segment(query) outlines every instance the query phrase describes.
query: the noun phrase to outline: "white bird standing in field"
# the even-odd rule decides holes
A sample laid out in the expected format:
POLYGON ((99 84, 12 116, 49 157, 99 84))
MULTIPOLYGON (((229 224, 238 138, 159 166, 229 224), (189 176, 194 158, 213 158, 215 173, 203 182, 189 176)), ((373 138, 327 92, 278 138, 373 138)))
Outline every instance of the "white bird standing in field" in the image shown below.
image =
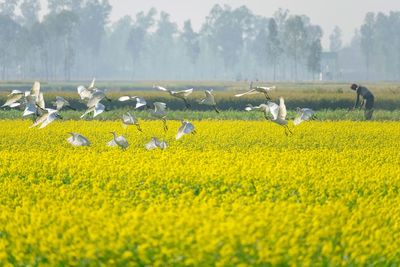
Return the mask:
POLYGON ((58 96, 56 96, 56 101, 52 103, 54 104, 53 105, 57 107, 55 108, 59 111, 63 109, 64 108, 68 108, 72 110, 76 110, 75 108, 71 107, 71 106, 69 102, 70 101, 68 101, 62 97, 58 96))
POLYGON ((182 124, 178 131, 178 132, 176 136, 176 140, 180 139, 183 135, 193 133, 191 134, 196 134, 195 128, 193 124, 187 121, 183 120, 182 119, 182 124))
POLYGON ((122 150, 126 150, 128 148, 129 144, 125 137, 121 135, 122 136, 117 136, 115 132, 111 132, 112 135, 113 133, 113 140, 109 141, 107 145, 111 147, 119 146, 122 150))
POLYGON ((71 133, 68 133, 72 136, 67 139, 68 143, 69 143, 73 146, 90 146, 91 144, 89 140, 85 137, 82 135, 78 133, 74 133, 70 132, 71 133))
POLYGON ((293 134, 293 132, 289 129, 288 125, 288 121, 286 119, 287 112, 283 97, 280 97, 279 100, 280 100, 280 104, 278 106, 277 104, 273 102, 269 102, 267 103, 271 113, 273 117, 272 122, 274 122, 284 127, 285 129, 285 134, 288 135, 288 133, 293 134))
POLYGON ((148 107, 146 100, 142 97, 134 96, 123 96, 119 98, 118 101, 123 102, 125 102, 131 100, 136 100, 136 104, 135 109, 137 109, 144 106, 147 107, 148 107))
POLYGON ((17 107, 21 105, 20 101, 23 99, 24 95, 24 94, 22 91, 18 90, 12 90, 12 92, 7 96, 7 100, 6 101, 1 107, 8 107, 12 108, 17 107))
POLYGON ((90 85, 86 88, 85 86, 81 85, 77 87, 77 91, 80 96, 82 100, 89 100, 92 95, 92 94, 96 88, 95 87, 95 79, 94 77, 90 85))
POLYGON ((88 108, 85 112, 80 118, 83 118, 90 113, 93 112, 93 118, 94 118, 105 111, 106 109, 106 107, 101 103, 97 103, 96 105, 88 108))
POLYGON ((294 125, 296 126, 303 122, 304 121, 312 120, 314 118, 315 114, 315 113, 312 109, 306 108, 301 108, 303 109, 297 108, 297 116, 294 121, 294 125))
POLYGON ((163 138, 161 142, 158 138, 154 137, 153 137, 151 141, 145 145, 146 149, 149 150, 153 150, 159 148, 162 150, 166 149, 167 147, 167 145, 164 139, 163 138))
POLYGON ((240 97, 245 95, 249 95, 259 93, 263 93, 265 96, 267 100, 271 100, 271 99, 268 93, 269 92, 277 88, 275 86, 271 87, 267 87, 259 86, 253 87, 253 82, 251 82, 250 85, 249 89, 247 92, 240 94, 236 94, 235 97, 240 97))
POLYGON ((58 112, 58 110, 50 109, 47 108, 47 109, 42 110, 43 113, 44 114, 37 118, 37 119, 34 123, 30 128, 32 128, 37 126, 40 124, 42 125, 38 128, 40 129, 44 128, 49 124, 59 118, 60 119, 62 119, 61 115, 58 112))
POLYGON ((155 109, 150 111, 151 115, 160 119, 163 121, 164 130, 165 132, 168 131, 168 127, 166 121, 167 112, 166 111, 166 104, 162 102, 155 102, 153 104, 155 108, 155 109))
POLYGON ((170 90, 160 86, 154 85, 153 84, 153 88, 157 89, 161 91, 167 92, 172 96, 183 100, 185 103, 186 108, 190 108, 191 107, 187 100, 187 97, 191 94, 193 93, 193 88, 184 90, 176 91, 170 90))
POLYGON ((139 130, 137 131, 143 132, 137 118, 134 116, 129 112, 126 112, 128 113, 122 115, 122 121, 124 126, 126 127, 130 125, 134 125, 139 130))
POLYGON ((266 104, 261 104, 258 106, 253 106, 249 104, 245 109, 247 111, 253 111, 255 110, 260 111, 264 113, 264 116, 266 120, 269 120, 268 115, 269 112, 270 114, 270 109, 268 105, 266 104))
POLYGON ((212 95, 213 90, 212 89, 210 90, 205 90, 205 98, 202 99, 198 101, 198 103, 204 105, 213 106, 214 110, 218 113, 220 113, 216 105, 216 103, 213 93, 212 95))

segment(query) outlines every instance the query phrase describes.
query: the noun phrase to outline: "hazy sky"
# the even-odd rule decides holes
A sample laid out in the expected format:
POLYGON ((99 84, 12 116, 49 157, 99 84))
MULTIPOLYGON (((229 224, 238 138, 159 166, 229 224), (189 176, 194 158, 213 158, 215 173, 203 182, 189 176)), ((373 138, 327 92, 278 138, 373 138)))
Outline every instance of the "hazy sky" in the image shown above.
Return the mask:
POLYGON ((310 17, 312 22, 321 25, 324 31, 324 37, 323 44, 326 49, 329 44, 329 35, 336 24, 342 28, 345 42, 348 42, 351 38, 355 29, 360 26, 367 12, 387 12, 391 10, 396 10, 400 11, 400 0, 227 0, 223 1, 219 0, 108 0, 113 6, 111 19, 116 20, 125 15, 133 15, 140 11, 155 7, 158 11, 162 10, 170 13, 172 18, 181 26, 184 20, 191 19, 194 27, 198 29, 206 16, 214 4, 227 4, 236 7, 243 5, 247 6, 256 14, 271 17, 279 7, 289 9, 292 14, 304 14, 310 17))

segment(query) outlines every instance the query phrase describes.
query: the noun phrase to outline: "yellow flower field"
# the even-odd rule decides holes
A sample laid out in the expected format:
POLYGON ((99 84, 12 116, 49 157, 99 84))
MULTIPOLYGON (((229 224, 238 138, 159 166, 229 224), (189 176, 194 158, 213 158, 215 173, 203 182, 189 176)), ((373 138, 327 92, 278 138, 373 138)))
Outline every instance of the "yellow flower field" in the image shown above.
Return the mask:
POLYGON ((0 266, 241 266, 298 265, 304 266, 392 265, 400 265, 400 122, 307 122, 296 128, 293 136, 285 136, 283 128, 269 122, 221 121, 193 121, 198 134, 185 136, 177 142, 173 139, 181 122, 168 122, 170 130, 165 137, 169 147, 165 150, 146 151, 144 145, 154 136, 163 137, 162 124, 158 121, 143 122, 143 134, 130 127, 126 133, 131 146, 125 151, 105 146, 112 138, 110 131, 125 134, 120 122, 74 121, 56 122, 43 129, 29 129, 30 121, 0 121, 0 266), (68 132, 79 132, 93 142, 91 147, 72 147, 67 142, 68 132))

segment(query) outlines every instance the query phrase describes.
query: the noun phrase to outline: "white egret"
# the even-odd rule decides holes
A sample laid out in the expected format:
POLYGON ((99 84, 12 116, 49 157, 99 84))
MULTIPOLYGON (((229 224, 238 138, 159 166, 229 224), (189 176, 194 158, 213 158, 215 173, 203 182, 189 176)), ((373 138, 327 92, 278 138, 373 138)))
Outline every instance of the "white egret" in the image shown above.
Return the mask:
POLYGON ((93 112, 93 118, 94 118, 105 111, 107 111, 106 110, 105 106, 101 103, 97 103, 96 105, 88 108, 85 112, 80 118, 83 118, 88 114, 92 112, 93 112))
POLYGON ((36 99, 40 99, 39 98, 41 87, 41 85, 39 81, 35 81, 33 85, 31 90, 30 95, 32 95, 36 97, 36 99))
POLYGON ((10 94, 7 96, 16 95, 22 94, 22 95, 25 93, 19 90, 12 90, 10 94))
POLYGON ((72 133, 68 133, 72 136, 67 139, 68 143, 69 143, 73 146, 90 146, 91 144, 89 140, 85 137, 82 135, 78 133, 74 133, 70 132, 72 133))
POLYGON ((137 118, 134 116, 129 112, 126 112, 128 113, 122 115, 122 121, 125 126, 133 125, 137 127, 137 129, 141 132, 143 132, 137 118))
POLYGON ((123 102, 125 102, 131 100, 136 100, 136 104, 135 109, 137 109, 144 106, 147 107, 148 107, 146 100, 142 97, 134 96, 123 96, 119 98, 118 101, 123 102))
POLYGON ((288 135, 288 131, 291 135, 292 134, 294 133, 289 129, 288 125, 288 121, 286 119, 287 112, 283 97, 280 97, 279 100, 280 100, 280 104, 278 105, 275 103, 270 101, 267 103, 271 113, 273 117, 272 122, 276 123, 284 127, 285 129, 285 134, 288 135))
POLYGON ((167 89, 161 86, 153 85, 153 88, 157 89, 161 91, 167 92, 172 96, 183 100, 185 103, 186 108, 190 108, 191 107, 187 100, 187 97, 191 94, 193 93, 193 88, 184 90, 176 91, 167 89))
POLYGON ((44 96, 42 92, 40 92, 41 87, 40 82, 36 81, 35 81, 30 92, 29 91, 25 92, 25 109, 23 115, 23 116, 27 116, 33 114, 37 116, 41 116, 45 114, 45 105, 44 96))
POLYGON ((111 147, 119 146, 122 150, 126 150, 128 148, 129 144, 125 137, 121 135, 122 136, 116 136, 118 135, 114 132, 110 132, 112 135, 113 133, 113 140, 109 141, 107 145, 111 147))
POLYGON ((151 141, 145 145, 146 149, 149 150, 153 150, 159 148, 162 150, 166 149, 167 147, 167 145, 164 139, 163 138, 161 142, 158 138, 154 137, 153 137, 151 141))
POLYGON ((268 105, 266 104, 261 104, 258 106, 253 106, 249 104, 245 109, 247 111, 253 111, 255 110, 263 112, 264 114, 265 119, 269 120, 268 115, 268 114, 270 111, 270 109, 268 105))
POLYGON ((91 107, 96 105, 101 101, 104 99, 105 99, 110 102, 111 102, 111 99, 107 98, 105 91, 99 89, 95 89, 92 93, 87 103, 87 107, 91 107))
POLYGON ((45 109, 45 102, 43 93, 40 92, 38 97, 37 98, 36 104, 37 104, 40 109, 45 109))
POLYGON ((22 116, 24 117, 27 116, 38 113, 37 110, 36 98, 34 95, 30 95, 30 94, 25 97, 25 109, 22 116))
POLYGON ((86 100, 90 99, 90 98, 92 94, 96 88, 95 87, 95 79, 94 77, 90 85, 86 88, 85 86, 81 85, 77 87, 77 91, 80 96, 82 100, 86 100))
POLYGON ((306 108, 301 108, 303 109, 297 108, 297 116, 294 121, 294 125, 296 126, 303 122, 303 121, 307 121, 313 119, 315 115, 315 113, 312 109, 306 108))
POLYGON ((11 108, 20 106, 22 104, 18 101, 20 101, 23 99, 24 95, 25 94, 21 91, 17 90, 13 90, 7 97, 7 98, 6 102, 0 107, 9 107, 11 108))
POLYGON ((38 128, 40 129, 44 128, 49 124, 58 118, 61 119, 63 119, 62 118, 58 112, 58 110, 50 109, 46 108, 48 109, 43 110, 44 114, 37 118, 37 119, 34 123, 30 128, 38 126, 40 124, 42 125, 38 128))
POLYGON ((263 93, 265 96, 267 100, 271 100, 270 95, 269 97, 268 92, 269 92, 277 88, 274 86, 270 87, 266 87, 260 86, 253 87, 253 82, 251 82, 249 89, 247 92, 240 94, 236 94, 235 97, 240 97, 245 95, 249 95, 259 93, 263 93))
POLYGON ((60 111, 61 110, 64 108, 68 108, 72 110, 76 110, 75 108, 71 107, 70 103, 68 102, 70 101, 68 101, 62 97, 58 96, 56 96, 56 101, 52 103, 54 104, 52 105, 56 106, 56 109, 60 111))
POLYGON ((178 131, 178 132, 176 136, 176 140, 180 139, 183 135, 193 133, 191 134, 195 134, 196 133, 195 128, 193 124, 187 121, 183 120, 182 119, 182 124, 178 131))
POLYGON ((218 113, 220 113, 216 105, 216 103, 213 93, 212 95, 213 90, 212 89, 210 90, 205 90, 205 98, 202 99, 198 101, 198 103, 204 105, 213 106, 214 110, 218 113))
POLYGON ((155 109, 150 111, 151 115, 160 119, 163 121, 164 130, 165 132, 169 129, 168 128, 166 120, 167 113, 166 110, 166 104, 162 102, 155 102, 153 104, 155 108, 155 109))

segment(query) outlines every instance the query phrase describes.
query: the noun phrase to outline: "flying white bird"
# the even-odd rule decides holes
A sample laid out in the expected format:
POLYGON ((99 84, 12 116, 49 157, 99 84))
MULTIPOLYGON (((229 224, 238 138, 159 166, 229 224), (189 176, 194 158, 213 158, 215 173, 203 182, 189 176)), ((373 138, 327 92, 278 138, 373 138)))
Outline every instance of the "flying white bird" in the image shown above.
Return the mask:
POLYGON ((38 128, 40 129, 44 128, 49 124, 57 119, 57 118, 62 119, 62 118, 58 112, 58 110, 50 109, 47 108, 42 111, 44 114, 37 118, 37 119, 34 123, 30 128, 38 126, 40 124, 42 125, 38 128))
POLYGON ((191 107, 187 100, 187 97, 191 94, 193 93, 193 88, 185 90, 176 91, 170 90, 160 86, 154 85, 153 84, 153 88, 157 89, 161 91, 167 92, 172 96, 183 100, 185 103, 186 108, 190 108, 191 107))
POLYGON ((268 93, 269 92, 277 88, 275 86, 271 87, 263 87, 261 86, 253 87, 253 82, 251 82, 249 90, 247 92, 240 94, 236 94, 235 97, 240 97, 245 95, 249 95, 253 94, 262 93, 264 94, 267 100, 271 100, 271 99, 268 93))
POLYGON ((315 113, 312 109, 306 108, 301 108, 303 109, 297 108, 297 116, 294 121, 294 125, 296 126, 303 122, 303 121, 307 121, 313 119, 315 115, 315 113))
POLYGON ((37 106, 41 109, 38 110, 43 109, 41 110, 45 109, 45 104, 44 97, 43 93, 40 92, 36 102, 37 106))
POLYGON ((0 107, 8 107, 12 108, 17 107, 22 105, 26 106, 24 111, 23 116, 27 116, 33 114, 40 116, 44 114, 43 110, 45 109, 45 103, 43 93, 40 92, 40 82, 35 81, 33 85, 31 90, 23 92, 19 90, 14 90, 9 94, 6 102, 0 107))
POLYGON ((129 144, 125 137, 121 135, 122 136, 117 136, 115 132, 111 132, 112 135, 113 133, 113 140, 109 141, 107 145, 111 147, 119 146, 122 150, 126 150, 128 148, 129 144))
POLYGON ((161 141, 155 137, 153 137, 151 141, 145 145, 145 146, 147 150, 153 150, 159 148, 162 150, 166 149, 167 147, 167 145, 164 139, 161 141))
POLYGON ((67 139, 68 143, 69 143, 73 146, 90 146, 91 144, 89 140, 85 137, 82 135, 78 133, 74 133, 70 132, 72 133, 68 133, 72 136, 67 139))
POLYGON ((25 97, 25 109, 22 116, 24 117, 27 116, 34 114, 37 114, 38 112, 36 97, 34 95, 30 95, 30 94, 25 97))
POLYGON ((139 131, 142 132, 142 130, 137 118, 134 116, 129 112, 125 113, 127 114, 123 114, 122 119, 123 125, 127 126, 132 125, 136 126, 139 131))
POLYGON ((150 111, 151 115, 160 119, 163 121, 164 130, 165 132, 169 129, 168 128, 166 120, 167 113, 166 110, 166 104, 162 102, 155 102, 153 104, 155 108, 155 109, 150 111))
POLYGON ((92 94, 96 88, 95 87, 95 79, 94 77, 90 85, 86 88, 85 86, 81 85, 77 87, 78 94, 79 94, 82 100, 89 99, 92 95, 92 94))
POLYGON ((96 105, 88 108, 85 112, 80 118, 83 118, 90 113, 93 112, 93 118, 94 118, 105 111, 106 110, 105 106, 101 103, 97 103, 96 105))
POLYGON ((75 108, 71 107, 70 103, 68 102, 70 101, 68 101, 62 97, 58 96, 56 96, 56 100, 57 101, 53 102, 53 106, 56 106, 56 109, 60 111, 61 110, 65 107, 66 108, 68 108, 72 110, 76 110, 75 108))
POLYGON ((288 131, 291 135, 292 134, 294 133, 289 129, 288 125, 288 121, 286 119, 287 112, 283 97, 280 97, 280 104, 278 105, 275 103, 270 101, 267 103, 271 113, 273 117, 272 122, 274 122, 284 127, 285 129, 285 134, 288 135, 288 131))
POLYGON ((216 105, 216 103, 213 93, 212 95, 213 90, 212 89, 210 90, 205 90, 205 98, 202 99, 197 102, 200 104, 211 106, 213 106, 214 110, 218 113, 220 113, 216 105))
POLYGON ((193 124, 187 121, 183 120, 182 119, 182 124, 178 131, 178 132, 176 136, 176 140, 180 139, 183 135, 193 133, 191 134, 196 134, 195 128, 193 124))
POLYGON ((25 105, 25 109, 23 115, 24 116, 26 116, 34 114, 37 116, 41 116, 45 114, 46 113, 45 108, 45 103, 43 93, 39 91, 41 87, 40 82, 36 81, 35 81, 33 86, 30 92, 29 91, 25 92, 25 99, 24 103, 25 105))
POLYGON ((136 104, 135 109, 137 109, 144 106, 148 108, 146 100, 142 97, 134 96, 123 96, 119 98, 118 101, 123 102, 125 102, 131 100, 136 100, 136 104))
POLYGON ((12 90, 10 94, 8 96, 16 95, 21 94, 23 95, 25 93, 19 90, 12 90))
POLYGON ((110 99, 106 96, 105 91, 99 89, 95 89, 92 93, 87 103, 87 107, 92 107, 96 105, 101 101, 104 99, 105 99, 110 102, 111 102, 111 99, 110 99))
POLYGON ((19 101, 23 100, 24 94, 22 91, 18 90, 12 90, 12 92, 7 96, 7 100, 6 101, 1 107, 8 107, 12 108, 20 106, 21 104, 19 101))
POLYGON ((33 85, 31 90, 30 95, 32 95, 36 97, 36 99, 40 99, 39 98, 41 87, 41 85, 39 81, 35 81, 33 85))
POLYGON ((261 104, 258 106, 253 106, 249 104, 245 109, 247 111, 253 111, 255 110, 263 112, 264 114, 265 119, 269 120, 268 115, 270 113, 270 109, 268 105, 266 104, 261 104))

